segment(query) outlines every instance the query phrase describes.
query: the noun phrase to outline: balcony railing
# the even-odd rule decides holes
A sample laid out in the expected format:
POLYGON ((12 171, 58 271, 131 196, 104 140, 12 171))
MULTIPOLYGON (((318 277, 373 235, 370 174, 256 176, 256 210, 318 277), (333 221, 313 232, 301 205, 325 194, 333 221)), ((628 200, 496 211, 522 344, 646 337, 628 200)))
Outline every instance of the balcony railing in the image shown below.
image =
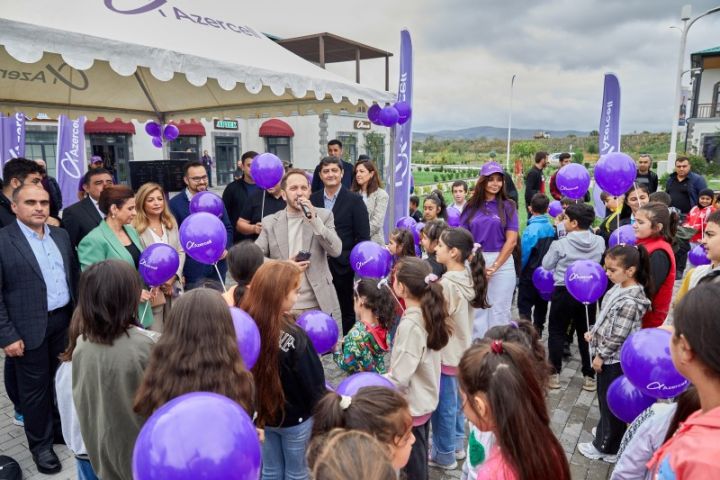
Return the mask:
POLYGON ((697 104, 697 114, 694 118, 701 118, 699 119, 708 118, 720 118, 720 104, 714 105, 710 103, 706 104, 697 104))

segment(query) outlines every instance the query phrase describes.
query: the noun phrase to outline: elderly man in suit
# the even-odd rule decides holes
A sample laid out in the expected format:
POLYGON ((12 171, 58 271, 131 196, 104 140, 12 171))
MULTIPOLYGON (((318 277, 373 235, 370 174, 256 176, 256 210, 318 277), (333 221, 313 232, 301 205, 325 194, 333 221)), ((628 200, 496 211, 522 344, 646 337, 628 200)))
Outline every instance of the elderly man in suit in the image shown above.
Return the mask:
POLYGON ((0 230, 0 346, 11 359, 15 368, 28 445, 38 470, 46 474, 60 472, 61 464, 52 447, 54 440, 62 438, 59 416, 54 403, 54 377, 58 364, 58 356, 67 346, 67 332, 75 299, 79 268, 68 234, 63 229, 46 225, 49 214, 49 196, 45 190, 35 185, 23 185, 13 192, 11 205, 18 220, 0 230))
POLYGON ((286 203, 286 208, 263 219, 261 232, 255 243, 262 249, 266 257, 273 259, 295 261, 302 271, 300 293, 293 309, 297 313, 307 310, 320 309, 339 321, 341 317, 340 307, 335 290, 332 286, 332 277, 328 264, 328 257, 336 257, 341 254, 342 242, 335 231, 332 211, 322 208, 315 208, 309 200, 310 194, 310 185, 304 171, 297 169, 289 169, 281 182, 282 195, 286 203))
POLYGON ((320 163, 320 170, 319 174, 324 186, 320 191, 312 193, 310 200, 314 206, 324 208, 332 211, 335 221, 335 228, 342 243, 342 251, 340 255, 328 260, 329 265, 342 314, 343 333, 347 334, 354 324, 355 320, 353 296, 354 278, 355 273, 350 264, 349 258, 351 250, 360 242, 370 240, 370 227, 368 210, 361 196, 344 187, 341 182, 343 177, 343 163, 336 157, 324 157, 320 163))
POLYGON ((83 188, 87 195, 84 199, 65 209, 62 214, 62 226, 68 233, 73 246, 77 247, 82 239, 91 231, 100 224, 104 217, 98 206, 98 201, 104 188, 114 183, 112 175, 109 171, 102 168, 97 168, 88 171, 83 178, 83 188))

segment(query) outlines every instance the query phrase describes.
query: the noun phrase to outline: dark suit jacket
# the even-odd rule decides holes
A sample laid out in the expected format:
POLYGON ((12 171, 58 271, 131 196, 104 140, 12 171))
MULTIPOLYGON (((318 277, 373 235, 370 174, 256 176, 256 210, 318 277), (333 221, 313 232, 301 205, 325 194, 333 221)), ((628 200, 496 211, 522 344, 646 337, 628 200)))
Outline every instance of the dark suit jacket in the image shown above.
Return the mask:
POLYGON ((73 247, 77 247, 81 240, 91 231, 101 223, 102 217, 94 205, 89 196, 62 211, 62 226, 68 233, 73 247))
MULTIPOLYGON (((183 273, 185 278, 186 286, 192 288, 195 283, 203 279, 208 279, 218 281, 220 280, 215 270, 214 266, 202 264, 193 259, 188 255, 186 258, 183 273)), ((169 200, 169 206, 179 225, 190 215, 189 207, 190 203, 184 189, 169 200)), ((227 246, 228 250, 232 245, 234 227, 229 223, 227 210, 225 208, 221 219, 227 231, 227 246)), ((227 271, 227 265, 225 259, 217 263, 218 268, 223 278, 223 282, 227 271)))
MULTIPOLYGON (((348 274, 351 269, 349 261, 349 256, 352 248, 360 242, 370 240, 370 229, 368 212, 362 197, 358 194, 350 191, 343 186, 339 191, 332 212, 334 217, 335 229, 342 243, 342 253, 336 258, 329 257, 328 262, 333 274, 348 274)), ((310 195, 310 201, 316 207, 324 208, 324 188, 310 195)))
MULTIPOLYGON (((0 348, 22 339, 27 350, 32 350, 40 346, 45 336, 47 325, 48 313, 46 285, 41 271, 31 247, 17 223, 15 222, 0 230, 0 348)), ((71 307, 75 304, 79 274, 79 265, 67 232, 60 228, 49 226, 51 236, 62 256, 71 299, 71 307)))
MULTIPOLYGON (((353 165, 346 161, 342 160, 343 166, 343 176, 341 182, 344 187, 349 190, 352 187, 353 173, 354 168, 353 165)), ((319 175, 320 168, 320 164, 318 164, 315 169, 313 175, 311 185, 311 192, 321 191, 324 187, 319 175)))

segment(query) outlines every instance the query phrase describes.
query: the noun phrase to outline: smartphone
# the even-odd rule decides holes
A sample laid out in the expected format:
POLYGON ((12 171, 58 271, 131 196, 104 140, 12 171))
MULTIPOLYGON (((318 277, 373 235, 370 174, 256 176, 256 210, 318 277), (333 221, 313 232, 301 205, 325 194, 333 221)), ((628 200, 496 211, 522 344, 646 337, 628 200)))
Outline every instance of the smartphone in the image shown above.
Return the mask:
POLYGON ((300 250, 296 256, 295 255, 294 261, 298 262, 305 261, 309 260, 311 256, 311 252, 310 251, 300 250))

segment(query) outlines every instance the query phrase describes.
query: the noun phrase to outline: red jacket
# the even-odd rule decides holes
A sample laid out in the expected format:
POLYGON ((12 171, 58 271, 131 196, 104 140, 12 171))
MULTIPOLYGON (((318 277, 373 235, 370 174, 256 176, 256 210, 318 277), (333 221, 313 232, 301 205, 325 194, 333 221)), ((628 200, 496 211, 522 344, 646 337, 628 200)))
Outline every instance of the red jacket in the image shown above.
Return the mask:
POLYGON ((671 246, 661 237, 653 237, 655 238, 638 239, 637 243, 643 245, 648 251, 650 255, 657 250, 662 250, 667 254, 670 261, 670 271, 652 299, 652 308, 644 316, 642 320, 642 328, 655 328, 661 326, 664 322, 668 314, 672 298, 673 288, 676 276, 676 270, 675 257, 671 246))
POLYGON ((550 178, 549 186, 551 195, 555 200, 561 200, 563 196, 562 194, 557 187, 556 180, 557 172, 555 172, 550 178))
POLYGON ((690 227, 696 229, 697 233, 691 238, 690 242, 699 243, 702 239, 704 230, 707 226, 707 217, 716 210, 712 205, 701 209, 699 206, 694 206, 690 211, 683 226, 690 227))

